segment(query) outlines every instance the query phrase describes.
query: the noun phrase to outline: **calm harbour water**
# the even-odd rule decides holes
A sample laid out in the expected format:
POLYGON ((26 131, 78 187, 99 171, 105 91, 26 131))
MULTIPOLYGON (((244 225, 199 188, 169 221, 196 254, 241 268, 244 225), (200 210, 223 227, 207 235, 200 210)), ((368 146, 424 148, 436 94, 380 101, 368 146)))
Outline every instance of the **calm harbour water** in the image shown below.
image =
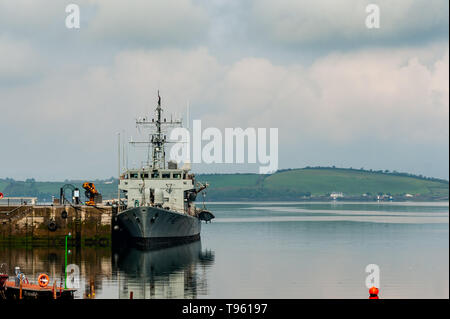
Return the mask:
MULTIPOLYGON (((141 251, 134 249, 113 253, 110 248, 86 248, 72 251, 68 261, 80 267, 80 287, 76 294, 76 298, 84 298, 95 290, 95 298, 129 298, 131 290, 136 298, 368 298, 368 291, 365 285, 366 276, 365 267, 369 264, 377 264, 380 268, 380 298, 449 298, 449 203, 333 203, 237 202, 233 203, 208 203, 208 207, 216 216, 212 223, 202 224, 201 242, 154 251, 141 251)), ((64 250, 53 248, 4 248, 0 249, 0 263, 4 262, 13 267, 17 264, 32 281, 41 272, 47 272, 51 278, 60 279, 63 273, 64 250)))

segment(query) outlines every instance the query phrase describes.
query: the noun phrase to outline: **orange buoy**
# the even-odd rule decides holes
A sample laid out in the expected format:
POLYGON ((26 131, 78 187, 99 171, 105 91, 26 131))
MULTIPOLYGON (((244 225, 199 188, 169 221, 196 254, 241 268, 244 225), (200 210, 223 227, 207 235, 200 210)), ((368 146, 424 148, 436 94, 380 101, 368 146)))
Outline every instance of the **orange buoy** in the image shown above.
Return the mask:
POLYGON ((46 287, 48 285, 49 281, 49 276, 46 274, 40 274, 38 278, 38 282, 40 287, 46 287))
POLYGON ((379 291, 379 289, 375 287, 371 287, 369 290, 369 295, 370 293, 369 299, 379 299, 378 295, 379 291))

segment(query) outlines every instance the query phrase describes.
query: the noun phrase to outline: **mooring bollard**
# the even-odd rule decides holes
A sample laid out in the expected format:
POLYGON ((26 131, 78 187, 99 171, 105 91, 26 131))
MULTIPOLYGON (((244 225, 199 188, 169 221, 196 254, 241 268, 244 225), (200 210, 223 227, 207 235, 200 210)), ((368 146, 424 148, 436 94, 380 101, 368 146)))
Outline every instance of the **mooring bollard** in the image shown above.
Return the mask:
POLYGON ((378 295, 379 291, 379 289, 375 287, 371 287, 369 290, 369 299, 379 299, 378 295))
POLYGON ((130 299, 133 299, 133 291, 130 291, 130 299))

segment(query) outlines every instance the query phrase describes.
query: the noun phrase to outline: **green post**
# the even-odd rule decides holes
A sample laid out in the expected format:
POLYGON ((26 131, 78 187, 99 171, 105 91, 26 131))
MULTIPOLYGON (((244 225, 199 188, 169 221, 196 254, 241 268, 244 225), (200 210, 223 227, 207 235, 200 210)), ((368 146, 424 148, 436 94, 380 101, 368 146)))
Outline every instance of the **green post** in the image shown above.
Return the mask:
POLYGON ((69 234, 65 236, 65 274, 64 289, 67 289, 66 283, 67 281, 67 257, 68 253, 67 246, 67 241, 68 237, 71 237, 71 233, 69 233, 69 234))

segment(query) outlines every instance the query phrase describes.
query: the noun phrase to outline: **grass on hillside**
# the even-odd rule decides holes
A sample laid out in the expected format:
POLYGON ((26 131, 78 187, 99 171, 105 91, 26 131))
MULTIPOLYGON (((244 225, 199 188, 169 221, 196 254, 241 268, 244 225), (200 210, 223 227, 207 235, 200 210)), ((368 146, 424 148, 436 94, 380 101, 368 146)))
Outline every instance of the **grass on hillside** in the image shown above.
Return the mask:
POLYGON ((377 172, 372 172, 344 169, 313 169, 300 169, 281 172, 267 177, 264 181, 264 187, 270 189, 288 189, 295 190, 299 192, 310 192, 317 195, 325 195, 334 192, 342 192, 348 195, 360 195, 364 193, 379 194, 377 193, 403 194, 407 193, 427 195, 433 193, 437 195, 443 195, 448 194, 448 183, 428 180, 415 177, 401 176, 377 172))

